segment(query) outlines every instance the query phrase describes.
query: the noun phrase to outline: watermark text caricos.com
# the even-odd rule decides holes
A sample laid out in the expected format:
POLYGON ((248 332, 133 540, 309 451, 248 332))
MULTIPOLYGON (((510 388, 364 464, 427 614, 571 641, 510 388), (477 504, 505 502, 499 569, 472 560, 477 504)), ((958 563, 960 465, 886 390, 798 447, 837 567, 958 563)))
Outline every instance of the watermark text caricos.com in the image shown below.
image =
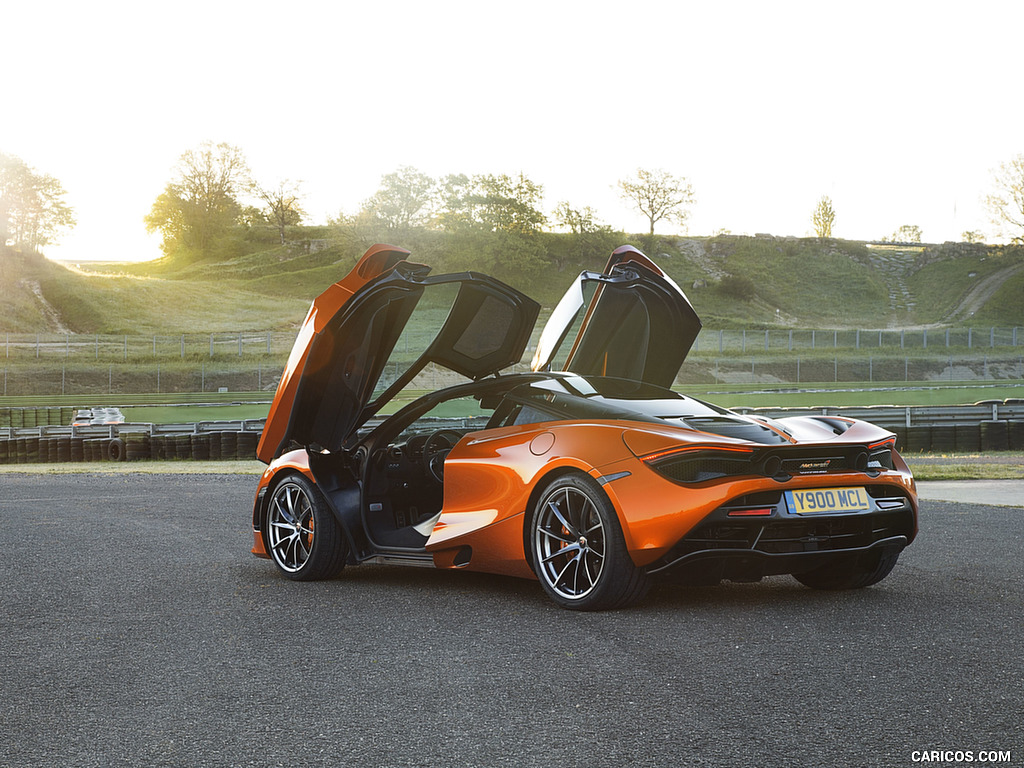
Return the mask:
POLYGON ((1009 763, 1011 759, 1011 752, 1007 750, 914 750, 911 754, 911 761, 917 763, 1009 763))

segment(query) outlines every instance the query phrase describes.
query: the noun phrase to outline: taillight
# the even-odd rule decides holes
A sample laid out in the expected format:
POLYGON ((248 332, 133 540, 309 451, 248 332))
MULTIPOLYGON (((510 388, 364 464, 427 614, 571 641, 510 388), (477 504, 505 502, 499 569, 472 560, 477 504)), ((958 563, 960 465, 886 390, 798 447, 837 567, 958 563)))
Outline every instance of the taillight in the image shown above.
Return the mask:
POLYGON ((869 453, 867 467, 869 471, 874 470, 890 470, 894 468, 892 457, 892 452, 895 447, 896 437, 891 437, 868 446, 869 453))
POLYGON ((656 452, 642 456, 641 460, 660 474, 675 482, 684 483, 694 483, 734 475, 755 474, 750 461, 754 450, 738 447, 685 446, 656 452))

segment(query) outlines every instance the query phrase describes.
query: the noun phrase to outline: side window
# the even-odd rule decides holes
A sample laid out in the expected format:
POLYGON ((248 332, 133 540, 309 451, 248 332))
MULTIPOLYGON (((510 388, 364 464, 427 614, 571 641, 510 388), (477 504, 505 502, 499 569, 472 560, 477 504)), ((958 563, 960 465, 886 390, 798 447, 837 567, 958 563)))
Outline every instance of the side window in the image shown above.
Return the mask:
MULTIPOLYGON (((402 331, 394 345, 374 387, 372 400, 379 398, 392 384, 409 370, 431 344, 444 325, 454 305, 459 289, 458 283, 429 285, 412 309, 400 308, 405 317, 398 318, 383 312, 378 313, 379 320, 376 316, 373 323, 383 325, 401 323, 402 331)), ((438 381, 438 372, 431 370, 422 373, 409 385, 409 389, 433 389, 466 381, 465 377, 450 380, 455 374, 449 375, 444 383, 438 381)), ((380 347, 369 337, 362 345, 364 356, 380 347)))
POLYGON ((519 410, 512 423, 514 425, 520 425, 540 423, 557 420, 548 413, 540 410, 528 405, 524 405, 519 410))

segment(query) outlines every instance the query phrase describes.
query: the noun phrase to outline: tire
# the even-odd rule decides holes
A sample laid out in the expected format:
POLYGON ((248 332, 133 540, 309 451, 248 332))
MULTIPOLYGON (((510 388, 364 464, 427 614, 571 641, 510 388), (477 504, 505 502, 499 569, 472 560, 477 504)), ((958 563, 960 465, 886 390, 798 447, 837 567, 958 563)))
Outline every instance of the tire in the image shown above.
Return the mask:
POLYGON ((265 526, 266 548, 275 564, 286 577, 299 581, 309 581, 333 578, 344 568, 347 550, 343 534, 326 500, 312 482, 302 474, 291 474, 276 486, 269 500, 265 526))
POLYGON ((237 458, 237 433, 226 431, 221 433, 221 458, 224 460, 233 460, 237 458))
POLYGON ((798 582, 810 588, 824 590, 844 590, 864 588, 880 582, 892 571, 899 557, 900 550, 889 548, 879 552, 856 556, 820 567, 813 570, 792 575, 798 582))
POLYGON ((642 599, 649 587, 649 576, 634 564, 627 550, 614 507, 599 485, 586 475, 576 473, 559 477, 544 489, 530 515, 529 539, 533 569, 546 593, 558 605, 571 610, 594 611, 625 607, 642 599))
POLYGON ((119 462, 127 459, 126 447, 124 441, 119 438, 115 438, 110 440, 106 447, 107 458, 112 461, 119 462))

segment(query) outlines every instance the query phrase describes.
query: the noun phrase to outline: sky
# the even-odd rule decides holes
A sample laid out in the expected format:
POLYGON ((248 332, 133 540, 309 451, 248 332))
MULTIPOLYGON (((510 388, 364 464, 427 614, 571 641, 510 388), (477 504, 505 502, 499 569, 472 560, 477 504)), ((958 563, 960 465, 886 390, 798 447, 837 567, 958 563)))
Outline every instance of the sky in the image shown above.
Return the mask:
POLYGON ((925 242, 957 241, 967 229, 999 241, 982 202, 997 166, 1024 151, 1024 104, 1019 97, 1019 34, 1024 25, 1024 2, 842 2, 742 2, 519 0, 512 2, 277 2, 220 0, 132 2, 39 0, 5 5, 0 48, 0 150, 61 181, 79 224, 45 253, 60 260, 134 260, 159 257, 159 240, 145 231, 143 218, 171 178, 180 155, 207 140, 241 148, 256 179, 271 187, 283 179, 300 180, 310 224, 355 211, 377 190, 382 176, 406 165, 436 177, 451 173, 522 173, 543 186, 546 213, 562 201, 594 208, 600 221, 626 231, 646 231, 646 220, 619 197, 616 183, 641 168, 660 169, 689 180, 696 195, 686 232, 702 236, 725 230, 738 234, 812 235, 811 215, 823 194, 832 200, 837 238, 881 239, 904 225, 920 226, 925 242))

